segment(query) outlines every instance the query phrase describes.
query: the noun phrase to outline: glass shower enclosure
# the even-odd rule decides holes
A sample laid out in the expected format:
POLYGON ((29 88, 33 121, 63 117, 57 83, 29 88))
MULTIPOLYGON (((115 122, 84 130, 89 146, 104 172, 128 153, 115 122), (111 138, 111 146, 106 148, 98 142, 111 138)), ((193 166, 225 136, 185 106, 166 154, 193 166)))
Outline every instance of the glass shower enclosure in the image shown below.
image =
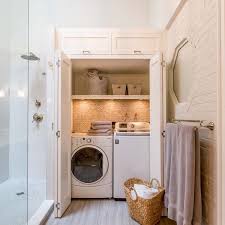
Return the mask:
MULTIPOLYGON (((39 69, 40 59, 30 52, 30 17, 29 12, 30 8, 30 4, 29 0, 1 0, 0 15, 0 111, 0 225, 27 225, 32 217, 46 199, 46 150, 43 144, 41 146, 41 151, 37 152, 39 146, 33 147, 33 142, 38 141, 37 136, 41 136, 42 125, 38 129, 32 122, 32 116, 34 112, 32 108, 34 101, 34 93, 32 97, 30 93, 34 88, 35 81, 34 77, 39 76, 39 69), (36 167, 40 164, 41 168, 36 167)), ((36 28, 32 26, 32 29, 36 28)))
POLYGON ((28 137, 28 99, 29 93, 28 89, 29 77, 29 62, 21 58, 21 55, 29 53, 29 43, 28 30, 29 26, 28 19, 28 0, 14 1, 1 1, 0 13, 1 17, 0 22, 0 35, 1 39, 0 44, 0 218, 0 225, 22 225, 27 223, 28 200, 27 196, 28 190, 27 181, 28 137))

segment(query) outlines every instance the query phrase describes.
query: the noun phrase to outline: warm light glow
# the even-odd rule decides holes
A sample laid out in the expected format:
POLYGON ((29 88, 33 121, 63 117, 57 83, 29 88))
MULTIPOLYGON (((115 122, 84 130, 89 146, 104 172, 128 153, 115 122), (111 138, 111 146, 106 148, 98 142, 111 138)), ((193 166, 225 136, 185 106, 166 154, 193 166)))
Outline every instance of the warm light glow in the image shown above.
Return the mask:
POLYGON ((0 90, 0 98, 2 98, 6 97, 6 94, 4 90, 0 90))
POLYGON ((25 92, 22 90, 18 90, 17 92, 17 96, 22 98, 25 97, 25 92))

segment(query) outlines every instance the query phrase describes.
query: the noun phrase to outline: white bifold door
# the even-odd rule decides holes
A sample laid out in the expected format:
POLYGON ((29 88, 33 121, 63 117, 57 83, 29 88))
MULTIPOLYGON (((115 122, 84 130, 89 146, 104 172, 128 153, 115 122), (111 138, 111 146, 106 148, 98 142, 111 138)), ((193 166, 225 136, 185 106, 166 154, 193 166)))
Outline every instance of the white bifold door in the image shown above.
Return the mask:
POLYGON ((56 217, 61 217, 71 203, 71 141, 71 88, 71 84, 72 68, 71 61, 68 57, 61 53, 57 55, 56 61, 57 69, 55 76, 55 88, 56 92, 55 97, 56 106, 55 110, 56 116, 56 129, 57 147, 56 145, 57 153, 57 164, 56 168, 57 172, 56 177, 56 181, 55 183, 57 187, 56 190, 56 208, 55 206, 56 214, 55 212, 56 217))
POLYGON ((150 174, 151 178, 157 178, 162 184, 163 180, 162 178, 163 176, 163 168, 162 164, 163 160, 163 139, 162 135, 164 123, 164 109, 167 107, 163 107, 163 96, 165 87, 163 85, 163 74, 162 57, 162 53, 157 53, 151 58, 150 63, 150 122, 151 128, 150 151, 150 174))

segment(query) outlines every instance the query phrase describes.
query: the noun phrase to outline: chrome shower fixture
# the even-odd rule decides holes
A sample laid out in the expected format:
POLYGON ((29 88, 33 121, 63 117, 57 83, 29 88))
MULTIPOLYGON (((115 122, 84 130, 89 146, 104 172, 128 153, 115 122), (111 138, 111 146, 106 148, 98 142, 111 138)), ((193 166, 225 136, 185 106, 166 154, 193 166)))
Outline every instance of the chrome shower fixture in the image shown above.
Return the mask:
POLYGON ((21 58, 29 61, 40 61, 40 58, 35 55, 34 53, 30 52, 29 55, 21 55, 21 58))

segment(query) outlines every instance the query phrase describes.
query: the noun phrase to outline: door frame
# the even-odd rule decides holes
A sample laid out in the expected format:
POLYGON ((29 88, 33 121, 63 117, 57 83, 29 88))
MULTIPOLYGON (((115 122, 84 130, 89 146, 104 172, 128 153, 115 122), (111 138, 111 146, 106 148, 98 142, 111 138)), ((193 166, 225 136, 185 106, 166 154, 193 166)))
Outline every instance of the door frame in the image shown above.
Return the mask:
MULTIPOLYGON (((49 151, 53 154, 49 157, 50 161, 51 172, 49 176, 51 176, 51 190, 49 190, 50 194, 49 194, 54 200, 54 209, 56 209, 55 205, 57 202, 57 184, 58 186, 57 169, 58 171, 57 165, 58 155, 56 149, 56 145, 57 139, 56 135, 57 113, 57 92, 56 83, 57 79, 56 79, 55 75, 57 71, 57 62, 58 58, 56 56, 62 51, 57 47, 56 29, 51 27, 51 40, 55 40, 53 44, 52 42, 49 50, 50 54, 48 64, 49 69, 51 70, 53 82, 51 85, 52 80, 50 79, 48 80, 48 84, 50 87, 54 86, 53 91, 48 93, 49 107, 48 115, 52 109, 55 112, 48 116, 48 124, 51 129, 49 132, 49 137, 51 137, 51 140, 49 140, 49 151)), ((155 54, 150 55, 100 55, 102 56, 96 55, 92 55, 88 57, 80 55, 67 55, 71 60, 86 59, 122 59, 120 60, 127 59, 145 59, 150 61, 155 54)), ((166 104, 166 96, 167 86, 165 78, 166 67, 162 65, 163 73, 163 97, 162 95, 163 100, 163 118, 166 119, 167 112, 166 111, 166 107, 164 104, 166 104)), ((57 217, 56 210, 54 210, 54 216, 57 217)), ((164 53, 162 50, 161 52, 164 59, 164 53)), ((164 121, 165 126, 166 121, 164 121)))
POLYGON ((218 225, 225 224, 225 164, 223 163, 225 160, 225 139, 223 138, 225 135, 225 0, 218 0, 218 28, 219 32, 218 39, 218 84, 217 82, 218 90, 218 104, 217 108, 218 112, 217 129, 217 135, 218 141, 217 146, 218 152, 217 150, 218 167, 217 165, 218 184, 218 188, 217 192, 218 194, 217 198, 218 200, 217 209, 218 211, 217 216, 218 220, 217 223, 218 225))

